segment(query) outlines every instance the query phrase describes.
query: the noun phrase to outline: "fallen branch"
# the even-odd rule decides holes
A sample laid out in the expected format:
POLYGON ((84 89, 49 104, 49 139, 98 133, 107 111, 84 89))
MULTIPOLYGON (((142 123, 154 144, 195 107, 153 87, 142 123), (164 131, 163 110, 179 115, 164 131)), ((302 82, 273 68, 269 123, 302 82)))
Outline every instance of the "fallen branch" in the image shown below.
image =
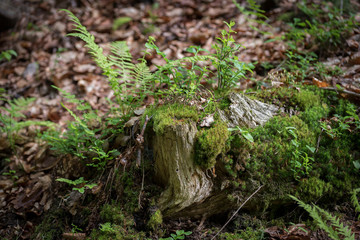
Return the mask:
POLYGON ((360 94, 355 92, 350 91, 345 89, 340 89, 329 87, 319 87, 320 89, 329 90, 337 92, 341 92, 347 94, 355 96, 360 97, 360 94))
POLYGON ((213 238, 210 239, 213 240, 217 237, 217 236, 229 223, 235 216, 240 210, 248 201, 249 200, 263 187, 263 185, 261 186, 253 193, 247 198, 243 204, 241 204, 241 205, 236 211, 230 218, 217 233, 213 238))

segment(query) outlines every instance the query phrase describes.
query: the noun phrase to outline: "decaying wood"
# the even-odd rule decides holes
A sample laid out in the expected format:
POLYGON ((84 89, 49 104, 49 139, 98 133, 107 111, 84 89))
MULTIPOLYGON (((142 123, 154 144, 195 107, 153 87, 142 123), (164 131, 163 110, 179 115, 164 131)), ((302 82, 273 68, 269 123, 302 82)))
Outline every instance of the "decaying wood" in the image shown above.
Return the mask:
MULTIPOLYGON (((183 217, 202 218, 234 209, 238 205, 228 199, 228 195, 232 193, 232 189, 222 188, 222 182, 226 181, 226 174, 219 174, 217 169, 217 175, 209 174, 194 163, 195 141, 195 136, 198 130, 195 122, 188 123, 182 122, 175 123, 177 124, 165 127, 163 134, 155 135, 154 144, 155 172, 157 182, 165 187, 158 202, 159 207, 165 217, 170 218, 183 217)), ((232 94, 230 97, 231 104, 228 111, 221 113, 222 119, 227 122, 229 127, 240 126, 246 126, 255 127, 263 124, 276 114, 280 110, 278 107, 260 102, 239 94, 232 94)), ((244 199, 239 199, 242 203, 246 196, 243 195, 244 199)))
POLYGON ((233 128, 237 126, 244 126, 253 128, 262 125, 275 115, 282 110, 277 106, 273 105, 264 103, 260 101, 251 99, 241 94, 233 93, 229 95, 229 99, 231 103, 227 111, 220 111, 220 116, 222 120, 228 123, 228 127, 233 128))
POLYGON ((196 166, 193 160, 194 156, 194 147, 195 135, 197 131, 196 124, 193 122, 189 124, 181 124, 167 127, 162 135, 157 135, 155 138, 154 150, 155 162, 155 172, 157 180, 160 184, 166 186, 166 190, 162 193, 159 202, 159 207, 164 212, 164 216, 170 216, 195 203, 200 202, 207 198, 211 194, 212 186, 212 182, 200 168, 196 166))

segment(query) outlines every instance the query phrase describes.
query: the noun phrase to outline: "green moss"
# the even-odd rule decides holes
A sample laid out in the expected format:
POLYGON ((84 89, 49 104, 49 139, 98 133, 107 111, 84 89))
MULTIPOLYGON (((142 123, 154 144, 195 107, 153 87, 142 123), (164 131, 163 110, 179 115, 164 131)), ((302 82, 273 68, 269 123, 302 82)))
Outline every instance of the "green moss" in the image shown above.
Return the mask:
POLYGON ((219 108, 222 110, 226 110, 230 107, 231 103, 231 102, 228 97, 224 97, 220 100, 219 104, 219 108))
POLYGON ((287 108, 291 108, 300 111, 305 111, 310 108, 322 105, 321 97, 319 92, 315 90, 315 91, 308 89, 303 88, 299 90, 292 88, 288 88, 282 87, 284 88, 275 88, 267 90, 258 91, 256 95, 250 95, 250 97, 260 100, 264 102, 274 104, 283 107, 287 108))
POLYGON ((93 229, 91 234, 90 239, 103 240, 107 239, 120 240, 145 239, 145 234, 142 232, 137 232, 135 229, 135 222, 132 216, 130 216, 122 210, 121 206, 114 204, 107 204, 102 207, 100 214, 102 224, 100 225, 99 229, 93 229))
POLYGON ((321 104, 321 105, 310 107, 300 114, 300 118, 304 120, 309 126, 312 129, 318 132, 319 134, 320 129, 320 125, 319 120, 327 116, 329 112, 329 109, 327 105, 325 104, 321 104))
POLYGON ((150 229, 155 230, 161 225, 163 221, 163 217, 161 212, 162 211, 158 210, 156 211, 150 216, 150 220, 148 222, 148 224, 147 224, 150 229))
POLYGON ((296 196, 300 197, 302 199, 306 202, 314 202, 320 199, 324 194, 329 193, 333 190, 333 188, 331 184, 326 182, 322 180, 317 177, 312 177, 308 179, 305 179, 301 182, 297 188, 297 192, 296 196))
POLYGON ((263 235, 262 231, 258 230, 255 230, 249 227, 247 227, 247 228, 241 231, 238 232, 240 233, 228 233, 228 232, 220 234, 220 239, 227 240, 231 240, 246 239, 253 240, 262 239, 262 235, 263 235))
POLYGON ((120 225, 105 223, 108 227, 102 227, 101 225, 99 229, 95 229, 91 232, 90 239, 93 240, 125 240, 142 239, 146 239, 146 234, 143 232, 138 232, 134 229, 133 225, 132 227, 121 225, 120 225))
POLYGON ((218 155, 225 150, 225 145, 229 135, 228 132, 226 123, 219 122, 212 127, 208 129, 203 129, 196 133, 195 148, 195 163, 201 166, 206 169, 214 167, 218 155))
POLYGON ((195 106, 182 105, 182 104, 175 103, 175 104, 161 106, 154 110, 153 119, 153 127, 154 131, 158 134, 163 134, 165 126, 170 126, 181 123, 186 123, 190 121, 192 121, 197 122, 199 118, 199 115, 195 106))
POLYGON ((121 207, 122 206, 120 206, 116 204, 105 204, 102 208, 100 212, 100 216, 102 221, 105 222, 109 222, 113 224, 122 224, 125 220, 125 216, 121 207))
POLYGON ((53 209, 47 213, 42 221, 36 228, 34 233, 31 238, 34 239, 38 239, 49 240, 56 239, 65 231, 66 217, 65 211, 61 208, 57 208, 59 209, 53 209))
POLYGON ((300 109, 304 111, 311 107, 315 106, 319 106, 321 105, 321 101, 320 96, 315 93, 315 92, 303 89, 299 90, 301 91, 296 92, 296 94, 294 95, 296 103, 300 106, 300 109))

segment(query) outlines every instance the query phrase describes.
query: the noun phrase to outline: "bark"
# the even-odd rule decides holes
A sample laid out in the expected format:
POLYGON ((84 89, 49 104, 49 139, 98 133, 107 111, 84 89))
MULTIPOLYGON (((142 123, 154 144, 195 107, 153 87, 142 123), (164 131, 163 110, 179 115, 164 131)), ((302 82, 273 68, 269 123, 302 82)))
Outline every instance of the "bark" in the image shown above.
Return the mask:
POLYGON ((165 216, 170 216, 195 203, 200 202, 207 198, 210 195, 213 185, 211 180, 202 169, 195 165, 193 160, 194 156, 194 147, 195 135, 197 131, 196 124, 193 122, 189 124, 181 124, 167 127, 162 135, 156 135, 154 145, 155 167, 155 174, 158 182, 166 186, 166 190, 161 195, 159 202, 159 207, 165 216))

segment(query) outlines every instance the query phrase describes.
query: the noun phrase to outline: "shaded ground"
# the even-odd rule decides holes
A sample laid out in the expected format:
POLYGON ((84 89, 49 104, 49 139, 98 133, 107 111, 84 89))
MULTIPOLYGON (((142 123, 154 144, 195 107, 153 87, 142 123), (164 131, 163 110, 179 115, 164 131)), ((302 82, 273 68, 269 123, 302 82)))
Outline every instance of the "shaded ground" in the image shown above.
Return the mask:
MULTIPOLYGON (((146 1, 117 1, 113 0, 99 1, 76 0, 62 1, 14 1, 16 8, 20 10, 18 23, 14 28, 0 34, 0 51, 14 49, 18 55, 12 61, 0 63, 0 87, 5 89, 10 98, 31 97, 37 98, 26 112, 26 118, 34 120, 48 120, 64 127, 71 116, 59 103, 65 101, 50 85, 54 85, 88 101, 94 109, 105 112, 110 108, 106 99, 113 96, 106 79, 87 53, 82 41, 65 35, 74 29, 66 14, 58 10, 65 8, 71 10, 95 37, 97 42, 107 50, 111 41, 125 40, 128 44, 135 59, 142 57, 142 52, 148 36, 154 36, 160 49, 166 53, 169 59, 177 59, 186 56, 185 48, 192 45, 199 45, 210 51, 213 44, 221 29, 225 28, 223 21, 235 20, 236 41, 246 47, 239 52, 239 60, 246 62, 257 62, 252 78, 238 83, 238 91, 254 86, 265 78, 268 70, 263 67, 266 62, 277 67, 285 58, 286 44, 282 41, 267 41, 279 37, 288 26, 277 19, 280 15, 294 9, 294 1, 286 1, 269 9, 267 13, 271 27, 256 25, 264 31, 270 31, 273 35, 263 35, 249 27, 249 20, 239 12, 231 0, 217 1, 158 1, 154 2, 146 1), (114 29, 114 20, 120 17, 130 17, 122 25, 114 29)), ((70 156, 58 157, 52 153, 44 142, 34 140, 36 129, 28 128, 21 131, 15 145, 16 154, 12 154, 5 133, 0 140, 1 173, 7 172, 12 169, 16 170, 17 179, 7 175, 0 176, 0 236, 10 239, 15 237, 27 239, 33 234, 36 225, 40 223, 45 212, 64 201, 61 197, 64 191, 58 186, 54 188, 54 177, 76 176, 78 167, 70 156)), ((310 83, 329 88, 338 84, 351 93, 345 97, 354 97, 356 102, 360 93, 360 30, 355 29, 343 48, 320 59, 330 66, 340 66, 344 72, 343 76, 317 80, 311 78, 305 79, 310 83)), ((192 239, 202 239, 203 232, 196 228, 204 223, 185 221, 169 221, 164 224, 164 229, 192 229, 192 239)), ((296 225, 287 232, 277 227, 269 228, 267 233, 274 239, 309 239, 310 235, 303 236, 297 232, 301 226, 296 225)), ((152 56, 148 59, 152 71, 156 70, 155 65, 163 64, 163 59, 152 56)), ((205 224, 205 228, 222 225, 228 216, 205 224)), ((322 231, 312 233, 313 239, 326 239, 322 231)), ((79 196, 71 196, 65 201, 77 203, 79 196)), ((359 222, 354 222, 352 227, 355 232, 360 230, 359 222)), ((76 216, 77 206, 70 206, 72 214, 76 216)), ((70 222, 63 232, 69 232, 70 222)), ((147 105, 153 104, 152 99, 148 99, 147 105)), ((147 215, 138 213, 138 219, 147 215)), ((92 204, 93 209, 98 209, 97 204, 92 204)), ((90 222, 88 231, 93 227, 90 222)), ((97 195, 96 188, 92 194, 97 195)), ((74 107, 68 103, 69 108, 74 107)))

